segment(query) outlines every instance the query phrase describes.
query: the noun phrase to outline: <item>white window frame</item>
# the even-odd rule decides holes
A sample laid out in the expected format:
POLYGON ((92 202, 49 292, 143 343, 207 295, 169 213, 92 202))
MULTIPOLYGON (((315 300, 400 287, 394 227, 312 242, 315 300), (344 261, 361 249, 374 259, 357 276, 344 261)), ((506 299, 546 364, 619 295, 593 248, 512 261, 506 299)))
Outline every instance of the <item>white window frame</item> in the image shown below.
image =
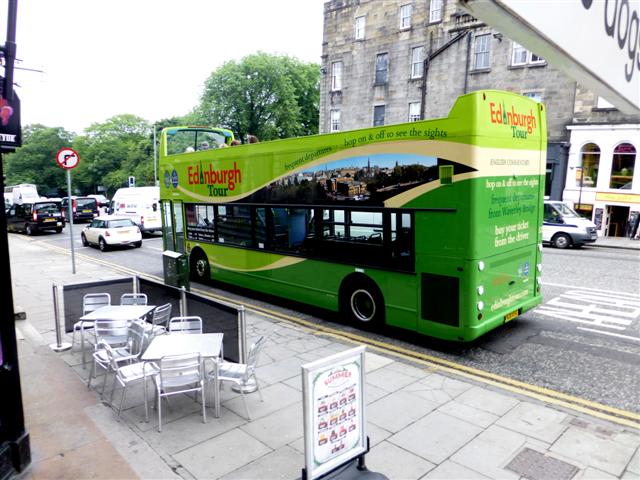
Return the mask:
POLYGON ((596 106, 596 108, 601 109, 616 109, 615 105, 612 104, 602 97, 598 96, 596 106))
POLYGON ((521 45, 516 42, 512 42, 512 47, 511 66, 516 66, 535 65, 547 63, 544 59, 528 50, 521 45))
POLYGON ((442 21, 443 0, 431 0, 429 10, 429 23, 436 23, 442 21))
POLYGON ((340 91, 342 87, 342 81, 343 61, 337 61, 336 62, 332 62, 331 67, 331 91, 340 91))
POLYGON ((522 95, 533 100, 538 102, 541 103, 543 98, 542 93, 541 91, 524 91, 526 92, 522 92, 522 95))
POLYGON ((386 85, 389 81, 389 55, 387 51, 382 53, 376 54, 374 78, 374 85, 386 85), (380 58, 385 58, 385 70, 378 70, 378 64, 380 58), (384 79, 381 81, 378 80, 378 72, 384 72, 384 79))
POLYGON ((363 40, 365 37, 366 20, 366 16, 360 16, 355 18, 355 39, 358 40, 363 40))
POLYGON ((490 44, 491 38, 491 34, 487 33, 487 34, 476 35, 474 42, 474 69, 480 70, 483 69, 490 69, 491 51, 490 44), (482 58, 483 60, 481 65, 479 59, 482 58), (481 47, 487 47, 484 49, 480 50, 481 47))
POLYGON ((421 120, 421 102, 410 102, 409 105, 409 111, 408 120, 409 122, 413 122, 421 120))
POLYGON ((400 18, 400 29, 402 30, 411 28, 412 6, 412 4, 406 4, 401 6, 399 14, 400 18))
POLYGON ((338 109, 334 109, 330 110, 330 132, 335 132, 340 131, 341 125, 341 111, 338 109))
POLYGON ((423 76, 424 52, 424 46, 419 46, 411 49, 411 79, 420 78, 423 76))

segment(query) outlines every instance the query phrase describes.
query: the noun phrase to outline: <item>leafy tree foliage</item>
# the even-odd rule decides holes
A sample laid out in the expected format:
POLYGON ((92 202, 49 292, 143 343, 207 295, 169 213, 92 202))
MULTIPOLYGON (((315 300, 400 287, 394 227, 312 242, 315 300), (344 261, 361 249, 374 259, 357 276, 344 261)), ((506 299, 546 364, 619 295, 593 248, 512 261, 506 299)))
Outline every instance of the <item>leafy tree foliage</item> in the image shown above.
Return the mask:
POLYGON ((230 129, 241 139, 245 139, 247 134, 257 135, 260 140, 265 140, 318 133, 319 83, 319 66, 315 64, 306 64, 289 57, 258 53, 244 57, 240 62, 229 61, 212 73, 205 83, 204 91, 197 112, 202 122, 230 129))
POLYGON ((60 127, 51 128, 40 124, 26 126, 23 130, 23 146, 14 153, 3 156, 5 160, 4 170, 6 175, 6 185, 13 185, 23 183, 37 184, 40 195, 50 194, 57 195, 58 190, 63 188, 66 184, 66 176, 64 172, 55 162, 56 153, 62 148, 71 145, 74 135, 60 127))

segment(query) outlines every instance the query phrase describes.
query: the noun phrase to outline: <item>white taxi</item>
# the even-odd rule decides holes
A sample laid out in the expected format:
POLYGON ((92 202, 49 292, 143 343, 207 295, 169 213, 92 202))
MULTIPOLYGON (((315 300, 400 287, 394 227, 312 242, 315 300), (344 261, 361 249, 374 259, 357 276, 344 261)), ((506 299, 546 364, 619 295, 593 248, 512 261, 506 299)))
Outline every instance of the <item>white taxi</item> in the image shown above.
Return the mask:
POLYGON ((89 225, 82 230, 81 237, 83 246, 97 245, 102 252, 113 246, 121 246, 132 245, 135 247, 141 247, 142 243, 142 237, 140 229, 130 218, 110 215, 94 218, 89 225))

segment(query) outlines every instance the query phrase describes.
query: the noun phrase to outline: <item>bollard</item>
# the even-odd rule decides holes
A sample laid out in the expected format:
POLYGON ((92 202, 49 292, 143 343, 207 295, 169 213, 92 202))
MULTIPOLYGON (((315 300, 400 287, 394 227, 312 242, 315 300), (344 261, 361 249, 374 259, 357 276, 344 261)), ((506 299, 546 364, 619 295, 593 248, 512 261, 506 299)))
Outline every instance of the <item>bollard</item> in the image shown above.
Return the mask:
POLYGON ((132 292, 135 294, 139 293, 139 279, 137 275, 132 277, 132 292))
POLYGON ((180 312, 180 316, 188 316, 187 305, 186 294, 186 290, 184 286, 180 286, 180 301, 179 306, 180 312))
MULTIPOLYGON (((240 363, 246 363, 247 359, 247 350, 246 327, 246 312, 245 308, 242 304, 238 309, 239 349, 239 357, 240 363)), ((256 391, 258 387, 254 377, 253 377, 242 387, 236 384, 232 385, 232 390, 238 393, 251 393, 256 391)))
POLYGON ((61 352, 69 350, 72 348, 72 344, 68 342, 62 342, 62 337, 60 323, 60 319, 58 297, 58 286, 54 283, 52 287, 53 297, 54 315, 56 338, 56 344, 50 344, 49 346, 53 351, 57 352, 61 352))

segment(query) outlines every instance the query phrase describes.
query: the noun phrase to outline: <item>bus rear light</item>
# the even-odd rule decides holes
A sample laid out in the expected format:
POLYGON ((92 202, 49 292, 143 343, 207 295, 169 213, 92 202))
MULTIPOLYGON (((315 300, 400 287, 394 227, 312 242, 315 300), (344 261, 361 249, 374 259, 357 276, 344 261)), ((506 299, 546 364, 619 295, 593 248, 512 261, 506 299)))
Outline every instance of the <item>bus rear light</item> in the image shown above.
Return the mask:
POLYGON ((480 297, 481 296, 484 294, 484 287, 482 286, 478 286, 477 289, 477 293, 480 297))
POLYGON ((479 261, 478 266, 479 271, 483 271, 485 267, 485 263, 483 261, 479 261))
POLYGON ((484 302, 480 301, 477 304, 477 309, 480 311, 482 311, 484 307, 484 302))

